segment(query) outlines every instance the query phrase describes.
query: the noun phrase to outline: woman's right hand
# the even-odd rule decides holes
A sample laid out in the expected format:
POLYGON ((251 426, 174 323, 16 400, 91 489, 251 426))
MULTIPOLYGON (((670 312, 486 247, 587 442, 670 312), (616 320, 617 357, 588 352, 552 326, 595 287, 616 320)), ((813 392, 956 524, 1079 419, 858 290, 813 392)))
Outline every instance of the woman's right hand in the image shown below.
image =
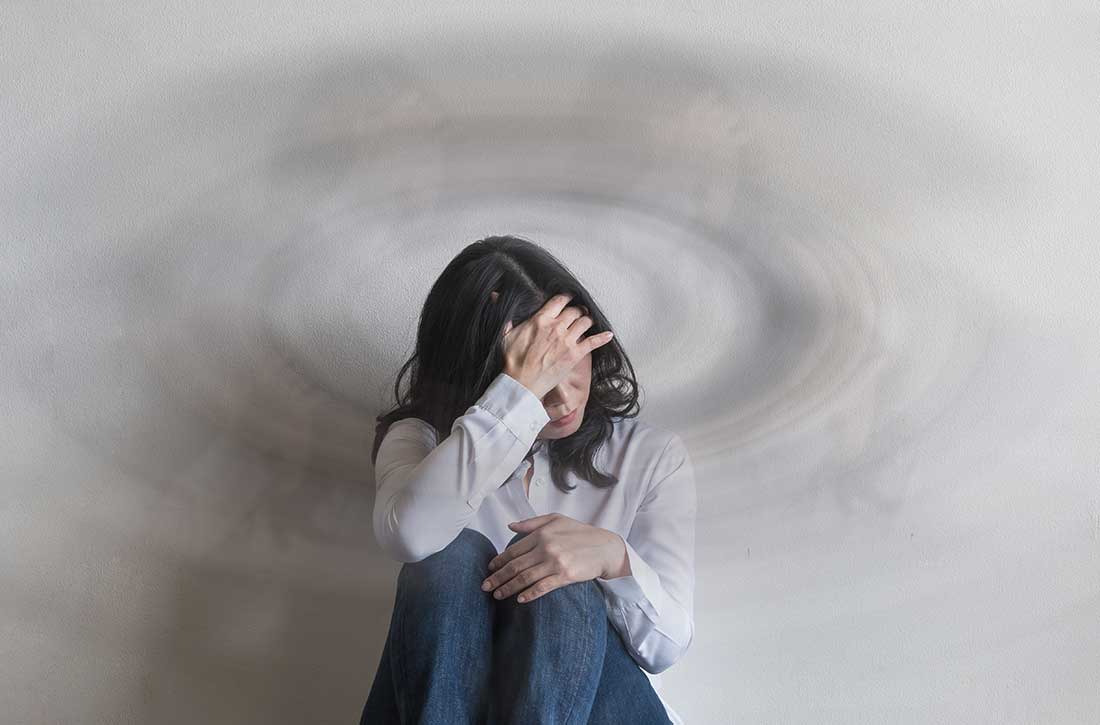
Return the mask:
POLYGON ((608 331, 580 339, 582 335, 594 322, 576 306, 566 306, 572 297, 563 293, 550 298, 538 312, 517 326, 507 323, 503 333, 504 372, 525 386, 541 399, 564 379, 575 365, 594 349, 610 342, 614 334, 608 331))

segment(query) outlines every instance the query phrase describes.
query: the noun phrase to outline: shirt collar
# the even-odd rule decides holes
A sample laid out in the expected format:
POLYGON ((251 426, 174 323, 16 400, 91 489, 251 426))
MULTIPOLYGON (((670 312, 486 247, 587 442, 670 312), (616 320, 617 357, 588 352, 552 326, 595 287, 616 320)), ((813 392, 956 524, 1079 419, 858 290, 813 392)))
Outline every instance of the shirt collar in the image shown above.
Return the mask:
MULTIPOLYGON (((537 439, 532 445, 528 453, 524 458, 524 462, 529 458, 533 460, 536 456, 544 455, 546 450, 546 441, 543 439, 537 439)), ((517 468, 517 471, 523 468, 523 460, 517 468)))

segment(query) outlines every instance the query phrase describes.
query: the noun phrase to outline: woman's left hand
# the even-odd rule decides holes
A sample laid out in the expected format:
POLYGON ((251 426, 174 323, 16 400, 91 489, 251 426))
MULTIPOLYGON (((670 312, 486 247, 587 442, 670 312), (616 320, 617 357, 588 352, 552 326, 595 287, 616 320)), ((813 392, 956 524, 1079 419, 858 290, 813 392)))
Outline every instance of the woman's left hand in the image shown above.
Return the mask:
POLYGON ((518 602, 529 602, 553 590, 575 582, 587 581, 597 577, 612 578, 629 574, 625 543, 620 535, 605 529, 587 524, 558 513, 551 513, 508 524, 516 532, 527 532, 526 536, 510 545, 488 563, 492 573, 481 586, 484 591, 495 590, 494 597, 500 600, 520 591, 518 602))

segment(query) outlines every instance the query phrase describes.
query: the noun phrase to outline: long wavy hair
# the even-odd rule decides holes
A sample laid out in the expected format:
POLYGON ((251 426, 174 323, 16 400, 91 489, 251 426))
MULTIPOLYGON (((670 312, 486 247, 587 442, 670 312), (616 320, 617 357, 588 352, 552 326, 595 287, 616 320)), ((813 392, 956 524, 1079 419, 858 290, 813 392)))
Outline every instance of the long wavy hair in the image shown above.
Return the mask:
MULTIPOLYGON (((420 418, 434 427, 440 442, 449 435, 454 421, 475 403, 503 370, 503 329, 509 320, 516 326, 535 314, 555 293, 572 294, 570 305, 586 306, 593 321, 585 336, 613 329, 591 294, 567 268, 548 251, 527 239, 509 235, 491 236, 469 244, 451 260, 431 288, 420 315, 414 352, 399 370, 394 386, 395 408, 378 416, 371 459, 373 465, 382 441, 392 422, 410 417, 420 418), (400 387, 406 374, 410 375, 408 388, 403 392, 400 387), (495 290, 499 295, 494 303, 490 295, 495 290)), ((592 352, 591 386, 581 427, 566 438, 546 440, 553 484, 566 493, 576 487, 566 484, 568 471, 600 488, 613 486, 619 478, 595 469, 594 456, 611 435, 615 418, 635 418, 639 412, 639 386, 631 363, 617 336, 592 352)))

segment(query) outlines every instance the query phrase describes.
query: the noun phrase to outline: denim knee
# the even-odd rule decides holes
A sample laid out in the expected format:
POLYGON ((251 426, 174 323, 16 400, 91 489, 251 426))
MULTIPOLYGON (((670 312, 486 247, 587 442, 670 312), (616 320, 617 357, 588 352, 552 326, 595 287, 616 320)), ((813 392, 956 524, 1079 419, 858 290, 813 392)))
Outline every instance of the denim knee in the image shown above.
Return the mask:
POLYGON ((475 560, 488 562, 497 553, 494 544, 484 533, 471 528, 467 527, 462 529, 456 537, 445 549, 454 553, 472 556, 475 560))
POLYGON ((492 540, 480 532, 470 528, 463 528, 448 545, 420 560, 403 563, 397 577, 398 596, 419 596, 425 594, 438 595, 469 583, 476 589, 488 573, 488 564, 497 554, 492 540))
POLYGON ((444 548, 419 561, 407 563, 403 566, 420 571, 438 569, 445 573, 464 568, 471 568, 488 571, 488 562, 498 553, 490 539, 481 532, 467 527, 462 529, 456 537, 444 548))

